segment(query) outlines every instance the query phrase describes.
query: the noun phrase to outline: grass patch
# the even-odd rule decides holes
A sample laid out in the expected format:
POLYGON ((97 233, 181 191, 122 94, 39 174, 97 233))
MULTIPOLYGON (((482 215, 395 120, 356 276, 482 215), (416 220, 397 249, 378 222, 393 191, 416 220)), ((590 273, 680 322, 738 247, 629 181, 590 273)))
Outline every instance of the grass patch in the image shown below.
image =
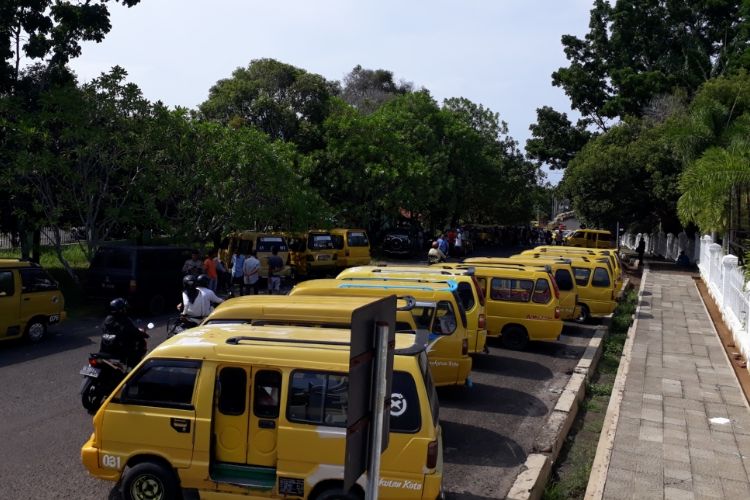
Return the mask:
POLYGON ((583 498, 585 493, 610 397, 626 338, 638 300, 637 291, 629 290, 613 314, 608 333, 604 338, 602 356, 591 381, 587 386, 586 396, 580 405, 579 412, 552 471, 551 477, 546 486, 542 498, 546 500, 557 500, 583 498))

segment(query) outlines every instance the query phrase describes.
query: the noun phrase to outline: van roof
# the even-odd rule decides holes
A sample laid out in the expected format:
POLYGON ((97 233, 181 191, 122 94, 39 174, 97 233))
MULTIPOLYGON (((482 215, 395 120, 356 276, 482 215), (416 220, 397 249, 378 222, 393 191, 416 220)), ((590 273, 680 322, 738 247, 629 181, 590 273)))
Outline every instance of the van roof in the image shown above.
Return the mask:
MULTIPOLYGON (((148 357, 172 358, 205 359, 236 362, 246 362, 251 361, 267 365, 329 370, 333 368, 347 371, 349 362, 351 330, 344 328, 340 329, 275 325, 271 326, 262 326, 242 324, 198 326, 166 340, 150 353, 148 357)), ((396 349, 409 354, 415 354, 421 350, 408 351, 415 343, 415 334, 396 334, 396 349)), ((404 356, 397 354, 396 359, 404 356)))
POLYGON ((25 260, 18 259, 14 259, 2 258, 0 261, 0 268, 19 268, 36 267, 40 267, 39 265, 33 262, 25 260))
MULTIPOLYGON (((342 297, 320 296, 258 295, 249 295, 230 299, 219 305, 207 318, 207 322, 229 320, 257 320, 298 322, 303 323, 312 321, 330 325, 336 325, 351 324, 352 312, 379 299, 375 297, 342 297)), ((399 298, 398 307, 406 307, 407 301, 399 298)))
POLYGON ((429 276, 428 280, 442 281, 444 282, 449 279, 455 279, 470 278, 474 273, 473 267, 469 266, 459 268, 448 266, 443 267, 438 265, 428 267, 414 266, 396 266, 378 265, 376 266, 357 266, 344 269, 337 277, 337 279, 353 279, 348 276, 356 274, 372 276, 373 278, 380 277, 384 278, 394 275, 405 276, 407 280, 412 276, 416 277, 420 275, 429 276))
POLYGON ((528 278, 530 273, 534 277, 545 277, 549 275, 549 273, 544 267, 545 263, 540 263, 540 266, 526 265, 517 266, 512 264, 504 265, 492 265, 484 267, 480 266, 476 267, 477 276, 504 277, 509 277, 528 278))

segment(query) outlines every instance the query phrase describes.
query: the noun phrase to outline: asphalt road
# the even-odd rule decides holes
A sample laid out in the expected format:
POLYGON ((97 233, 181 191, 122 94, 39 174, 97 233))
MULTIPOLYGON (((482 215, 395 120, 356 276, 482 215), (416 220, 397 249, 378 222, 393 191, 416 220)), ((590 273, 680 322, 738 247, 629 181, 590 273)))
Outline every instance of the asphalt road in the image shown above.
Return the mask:
MULTIPOLYGON (((78 372, 87 360, 88 353, 98 350, 100 317, 59 324, 42 344, 30 345, 20 342, 0 344, 0 500, 53 499, 104 499, 110 497, 111 483, 94 479, 87 474, 80 462, 80 448, 92 431, 91 417, 83 410, 78 392, 81 378, 78 372)), ((477 356, 474 361, 471 386, 439 390, 441 423, 444 429, 445 465, 444 486, 450 498, 475 499, 504 497, 518 473, 547 414, 553 407, 593 331, 593 327, 570 326, 566 327, 558 344, 534 343, 524 352, 507 351, 490 340, 490 353, 477 356)), ((151 331, 150 347, 166 339, 165 318, 156 318, 157 328, 151 331)))

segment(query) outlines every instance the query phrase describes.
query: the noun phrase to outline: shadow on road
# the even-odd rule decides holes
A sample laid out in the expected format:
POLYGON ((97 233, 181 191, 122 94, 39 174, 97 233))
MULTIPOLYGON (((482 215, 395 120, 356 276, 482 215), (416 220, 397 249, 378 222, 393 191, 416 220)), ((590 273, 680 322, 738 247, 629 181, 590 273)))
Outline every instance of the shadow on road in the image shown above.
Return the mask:
POLYGON ((472 387, 450 387, 440 388, 438 393, 441 407, 463 410, 467 408, 477 412, 492 413, 527 416, 542 416, 547 414, 547 408, 544 402, 534 396, 518 390, 502 387, 497 387, 480 383, 474 383, 472 387))
POLYGON ((519 377, 534 380, 547 380, 553 378, 553 372, 545 366, 537 362, 495 354, 475 355, 472 364, 472 371, 478 372, 491 373, 512 377, 519 377))
POLYGON ((89 344, 93 352, 98 350, 98 343, 88 339, 92 332, 85 330, 72 333, 64 331, 60 325, 56 330, 48 332, 48 336, 44 340, 37 344, 31 344, 24 339, 8 342, 0 345, 0 367, 9 366, 17 363, 21 363, 66 351, 78 349, 89 344))
POLYGON ((457 464, 502 467, 510 467, 525 463, 526 455, 522 448, 513 440, 490 430, 476 426, 445 421, 441 421, 444 443, 444 461, 448 464, 457 464))

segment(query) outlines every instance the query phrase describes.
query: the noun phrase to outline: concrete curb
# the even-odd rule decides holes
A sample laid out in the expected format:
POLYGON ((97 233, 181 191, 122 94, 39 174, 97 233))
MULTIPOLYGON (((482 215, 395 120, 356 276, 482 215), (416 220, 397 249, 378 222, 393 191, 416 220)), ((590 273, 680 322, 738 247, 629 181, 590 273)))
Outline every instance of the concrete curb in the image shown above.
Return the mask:
POLYGON ((649 271, 649 267, 645 263, 638 294, 638 303, 635 313, 635 318, 627 333, 627 339, 623 348, 623 352, 606 413, 584 499, 589 500, 599 500, 603 498, 605 484, 618 421, 620 408, 625 388, 625 383, 628 373, 634 339, 641 307, 641 301, 643 297, 643 292, 649 271))
POLYGON ((602 348, 602 340, 607 330, 607 320, 604 325, 596 329, 583 355, 579 361, 552 411, 549 415, 539 435, 536 439, 533 446, 533 452, 529 454, 521 472, 517 477, 506 498, 510 500, 535 500, 541 498, 543 492, 550 474, 552 466, 557 457, 577 414, 579 403, 585 397, 586 383, 593 373, 601 356, 602 348))

